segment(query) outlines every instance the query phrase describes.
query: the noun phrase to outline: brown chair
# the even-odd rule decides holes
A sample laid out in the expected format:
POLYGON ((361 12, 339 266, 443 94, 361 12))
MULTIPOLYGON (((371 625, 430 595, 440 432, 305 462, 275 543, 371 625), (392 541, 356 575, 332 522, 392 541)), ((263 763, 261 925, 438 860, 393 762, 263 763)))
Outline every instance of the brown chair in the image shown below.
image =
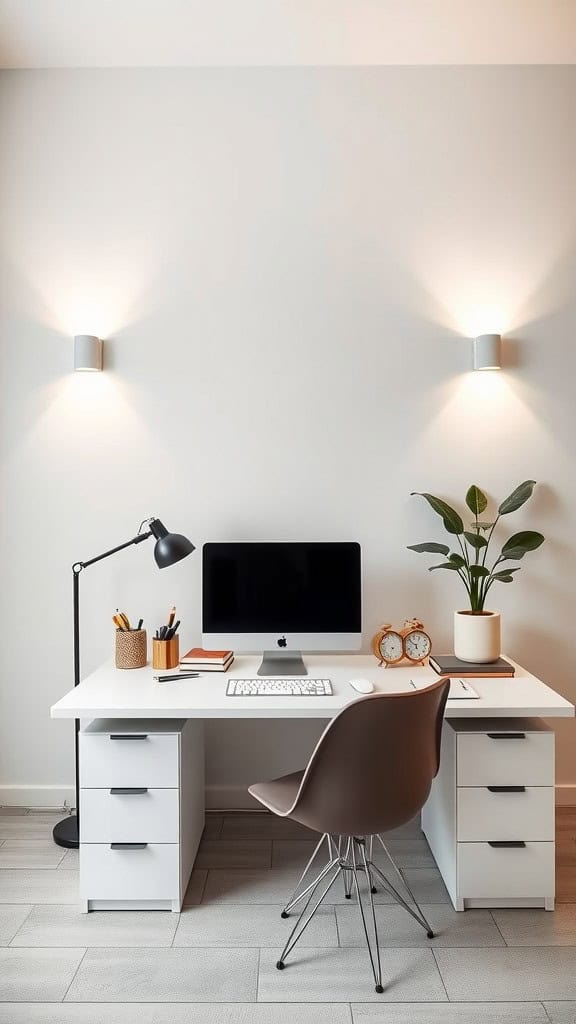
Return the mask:
POLYGON ((393 694, 375 693, 352 702, 328 724, 305 770, 268 782, 252 785, 248 792, 273 813, 298 822, 322 834, 293 894, 281 915, 285 918, 300 901, 306 901, 276 965, 280 969, 338 877, 342 874, 346 899, 351 897, 352 883, 358 900, 377 992, 383 992, 378 936, 373 898, 376 880, 413 916, 432 939, 433 933, 400 869, 395 863, 381 835, 404 824, 419 813, 427 799, 439 766, 443 714, 450 686, 448 679, 441 679, 425 689, 393 694), (408 901, 372 861, 373 838, 379 842, 408 894, 408 901), (359 870, 365 872, 374 940, 372 948, 359 881, 359 870), (328 849, 328 862, 310 884, 302 885, 323 845, 328 849))

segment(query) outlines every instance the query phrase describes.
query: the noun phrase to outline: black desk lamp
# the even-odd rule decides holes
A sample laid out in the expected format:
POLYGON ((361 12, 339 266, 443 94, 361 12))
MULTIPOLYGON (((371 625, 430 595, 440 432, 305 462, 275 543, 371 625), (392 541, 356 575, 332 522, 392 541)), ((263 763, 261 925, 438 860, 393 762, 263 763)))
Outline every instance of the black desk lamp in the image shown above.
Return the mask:
MULTIPOLYGON (((152 536, 156 538, 154 557, 159 568, 165 568, 179 561, 195 550, 194 546, 187 538, 180 534, 169 533, 162 522, 157 517, 142 521, 140 531, 145 524, 148 528, 145 532, 140 532, 133 538, 87 561, 74 563, 72 567, 73 577, 74 662, 74 686, 78 686, 80 682, 79 617, 79 575, 83 569, 132 545, 138 544, 152 536)), ((56 844, 68 848, 79 848, 79 756, 78 739, 80 723, 76 718, 75 725, 75 768, 76 814, 69 816, 58 823, 53 830, 53 837, 56 844)))

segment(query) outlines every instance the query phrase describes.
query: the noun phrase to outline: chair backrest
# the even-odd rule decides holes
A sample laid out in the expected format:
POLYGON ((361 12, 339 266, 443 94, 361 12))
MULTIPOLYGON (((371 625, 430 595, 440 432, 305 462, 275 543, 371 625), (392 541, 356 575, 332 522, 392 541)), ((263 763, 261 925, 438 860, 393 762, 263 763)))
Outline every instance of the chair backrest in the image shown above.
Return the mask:
POLYGON ((371 835, 403 825, 418 813, 426 801, 439 767, 442 721, 450 684, 449 679, 441 679, 425 689, 395 694, 372 694, 352 702, 330 722, 319 741, 307 767, 290 817, 318 831, 341 835, 371 835))

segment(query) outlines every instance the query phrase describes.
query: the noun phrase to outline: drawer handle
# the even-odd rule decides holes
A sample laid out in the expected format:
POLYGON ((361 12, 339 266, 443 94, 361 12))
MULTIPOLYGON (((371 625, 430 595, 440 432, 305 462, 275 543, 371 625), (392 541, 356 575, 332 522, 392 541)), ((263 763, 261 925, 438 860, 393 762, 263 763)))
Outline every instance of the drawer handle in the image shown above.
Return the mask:
POLYGON ((140 850, 144 849, 149 845, 146 843, 120 843, 116 842, 110 844, 110 849, 115 850, 140 850))
POLYGON ((526 739, 526 733, 516 732, 499 732, 497 733, 488 733, 487 736, 492 739, 498 740, 507 739, 526 739))
POLYGON ((148 736, 144 734, 110 734, 110 740, 134 741, 138 741, 147 740, 148 736))
POLYGON ((511 848, 509 849, 525 848, 527 844, 523 841, 489 841, 488 845, 493 848, 511 848))
POLYGON ((522 786, 490 786, 486 787, 490 792, 495 793, 522 793, 526 792, 526 787, 522 786))
POLYGON ((110 789, 110 795, 139 795, 148 793, 148 788, 127 788, 115 787, 110 789))

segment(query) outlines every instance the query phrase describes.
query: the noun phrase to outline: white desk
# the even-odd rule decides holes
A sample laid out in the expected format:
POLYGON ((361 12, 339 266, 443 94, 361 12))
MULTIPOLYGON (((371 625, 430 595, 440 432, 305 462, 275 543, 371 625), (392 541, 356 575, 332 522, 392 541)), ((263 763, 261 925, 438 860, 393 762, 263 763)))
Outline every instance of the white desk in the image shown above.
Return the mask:
MULTIPOLYGON (((199 678, 157 683, 152 667, 124 672, 107 663, 51 707, 51 717, 91 720, 80 736, 81 816, 80 889, 83 908, 180 908, 203 827, 204 786, 202 720, 225 718, 331 718, 360 695, 347 684, 351 677, 371 678, 378 692, 412 691, 410 679, 421 687, 438 678, 430 669, 421 667, 379 668, 371 655, 305 656, 310 677, 332 679, 333 697, 226 697, 227 679, 256 677, 260 657, 237 657, 229 674, 208 673, 199 678), (111 736, 124 741, 110 743, 111 736)), ((554 736, 534 719, 574 716, 574 706, 541 681, 517 665, 514 679, 470 680, 481 699, 447 701, 441 770, 423 815, 424 829, 455 906, 544 906, 552 910, 554 895, 554 847, 553 824, 554 786, 554 736), (493 820, 507 823, 503 842, 512 836, 510 850, 499 843, 492 867, 493 820), (479 768, 472 780, 466 777, 466 758, 485 741, 489 752, 478 756, 479 768), (505 798, 513 783, 515 801, 520 783, 525 800, 515 809, 505 798), (470 804, 495 788, 499 791, 487 806, 470 804), (463 832, 470 817, 477 819, 472 840, 463 832), (496 732, 503 742, 489 746, 496 732)))
MULTIPOLYGON (((360 695, 349 686, 348 680, 355 677, 372 679, 378 692, 397 692, 411 689, 410 678, 421 686, 438 679, 430 668, 403 666, 381 669, 372 655, 304 656, 310 677, 332 679, 334 692, 332 697, 309 698, 285 697, 226 697, 227 679, 256 677, 261 657, 238 656, 227 674, 207 673, 199 678, 163 683, 154 681, 153 677, 162 673, 149 667, 137 670, 116 670, 112 661, 105 664, 68 693, 50 709, 53 718, 193 718, 208 719, 231 718, 330 718, 360 695)), ((514 679, 499 678, 485 681, 469 680, 482 699, 448 701, 446 718, 555 717, 573 717, 575 707, 536 677, 517 665, 514 679)))

